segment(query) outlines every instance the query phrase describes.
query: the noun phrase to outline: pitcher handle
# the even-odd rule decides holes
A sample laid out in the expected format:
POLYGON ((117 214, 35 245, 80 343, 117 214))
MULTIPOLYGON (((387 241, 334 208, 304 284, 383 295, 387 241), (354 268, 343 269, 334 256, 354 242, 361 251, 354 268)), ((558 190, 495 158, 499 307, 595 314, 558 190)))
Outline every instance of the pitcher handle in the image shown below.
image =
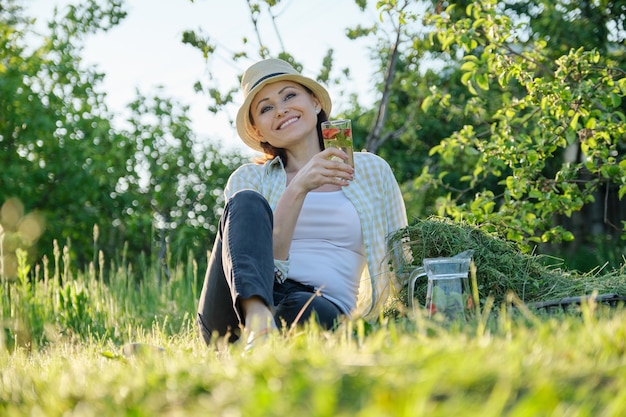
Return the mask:
POLYGON ((424 267, 418 267, 410 274, 409 281, 409 303, 411 308, 415 307, 414 306, 414 296, 415 286, 416 282, 419 278, 427 275, 425 271, 424 267))

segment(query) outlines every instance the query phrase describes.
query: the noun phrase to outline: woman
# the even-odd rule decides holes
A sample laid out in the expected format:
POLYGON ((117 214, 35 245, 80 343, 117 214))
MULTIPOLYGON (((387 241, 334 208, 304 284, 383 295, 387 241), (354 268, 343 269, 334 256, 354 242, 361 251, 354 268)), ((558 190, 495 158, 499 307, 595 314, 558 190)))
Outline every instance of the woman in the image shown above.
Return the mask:
POLYGON ((232 343, 245 331, 249 341, 279 327, 305 322, 314 317, 324 328, 331 328, 343 317, 359 316, 376 317, 391 294, 401 283, 396 277, 389 263, 387 241, 388 235, 407 225, 406 212, 400 191, 389 165, 378 156, 364 152, 354 152, 354 168, 342 161, 330 160, 332 155, 347 161, 347 154, 335 148, 324 149, 320 125, 331 112, 331 100, 326 89, 312 79, 302 76, 287 61, 268 59, 253 64, 242 76, 242 88, 245 98, 237 116, 237 131, 246 145, 264 154, 262 160, 241 166, 230 177, 225 189, 226 204, 212 252, 198 307, 198 324, 204 340, 209 344, 214 336, 227 337, 232 343))

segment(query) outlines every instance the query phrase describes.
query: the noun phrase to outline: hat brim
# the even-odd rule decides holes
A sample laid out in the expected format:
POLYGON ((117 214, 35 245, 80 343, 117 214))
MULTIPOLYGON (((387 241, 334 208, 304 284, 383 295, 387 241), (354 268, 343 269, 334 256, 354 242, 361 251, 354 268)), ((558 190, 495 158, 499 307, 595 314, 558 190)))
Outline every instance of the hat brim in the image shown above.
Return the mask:
POLYGON ((292 81, 302 85, 310 90, 319 101, 323 111, 329 116, 332 108, 332 102, 328 92, 323 86, 313 79, 297 74, 280 74, 264 80, 254 87, 247 95, 237 114, 236 123, 237 130, 240 137, 245 144, 254 150, 263 153, 264 151, 261 145, 261 140, 257 135, 253 127, 250 118, 250 107, 253 100, 257 93, 266 85, 280 81, 292 81))

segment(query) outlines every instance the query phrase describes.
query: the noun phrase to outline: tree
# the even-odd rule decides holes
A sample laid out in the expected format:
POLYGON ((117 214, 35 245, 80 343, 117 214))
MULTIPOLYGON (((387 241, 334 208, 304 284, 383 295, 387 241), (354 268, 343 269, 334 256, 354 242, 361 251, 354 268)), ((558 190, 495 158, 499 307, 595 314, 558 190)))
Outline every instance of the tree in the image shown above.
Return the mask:
POLYGON ((116 116, 107 109, 104 94, 97 89, 105 75, 83 64, 80 56, 85 36, 114 27, 126 16, 122 0, 88 1, 68 6, 62 14, 57 10, 48 25, 49 35, 34 34, 31 20, 23 16, 23 10, 15 0, 0 0, 0 149, 0 206, 4 207, 0 220, 6 264, 15 264, 15 249, 29 247, 32 262, 45 255, 50 259, 58 259, 59 246, 64 246, 71 261, 82 267, 97 260, 100 249, 111 256, 124 254, 133 261, 143 255, 160 261, 167 272, 167 260, 181 260, 190 253, 200 262, 212 244, 220 208, 221 190, 231 170, 238 160, 236 155, 220 155, 218 144, 201 146, 200 141, 191 131, 186 106, 159 95, 148 97, 140 94, 130 106, 129 130, 116 130, 110 123, 116 116), (29 221, 35 232, 27 235, 20 226, 29 221))
POLYGON ((107 30, 124 16, 117 2, 111 1, 106 9, 102 9, 91 0, 80 7, 71 7, 64 18, 49 23, 50 34, 39 46, 27 47, 34 44, 30 21, 22 16, 22 9, 12 0, 3 0, 0 9, 0 41, 2 45, 0 52, 0 156, 3 169, 0 175, 0 201, 16 198, 22 202, 26 212, 38 212, 46 221, 46 233, 42 235, 41 246, 46 253, 52 250, 52 240, 69 241, 81 247, 90 247, 91 229, 102 218, 111 217, 116 204, 108 198, 107 192, 114 187, 116 179, 111 173, 111 168, 127 158, 117 145, 109 122, 110 116, 104 104, 103 95, 96 92, 93 87, 103 76, 92 69, 80 69, 77 45, 82 37, 99 30, 107 30))
MULTIPOLYGON (((461 192, 452 190, 438 201, 440 213, 486 225, 529 247, 534 243, 574 240, 574 234, 561 224, 555 226, 555 216, 569 217, 595 201, 598 190, 614 191, 620 200, 626 193, 626 161, 623 156, 626 128, 622 99, 626 91, 626 79, 617 62, 597 49, 573 48, 554 60, 563 44, 552 49, 546 41, 531 31, 533 42, 518 40, 525 33, 496 1, 484 0, 479 2, 469 2, 464 9, 451 5, 442 13, 430 16, 429 22, 436 26, 432 40, 454 60, 460 60, 461 80, 473 97, 465 103, 447 103, 447 93, 438 90, 425 101, 424 109, 436 104, 444 107, 459 106, 465 113, 481 115, 478 123, 468 124, 430 151, 440 157, 440 166, 420 177, 420 183, 445 189, 448 172, 457 171, 460 164, 468 169, 455 186, 461 192), (484 185, 496 179, 500 188, 498 193, 484 185), (486 112, 496 96, 497 107, 486 112)), ((622 223, 622 236, 626 236, 626 223, 622 223)))
POLYGON ((128 161, 127 172, 120 180, 118 187, 120 197, 129 200, 122 223, 137 225, 133 233, 127 233, 130 246, 134 248, 134 252, 150 252, 152 247, 158 250, 156 256, 165 276, 169 276, 168 258, 185 261, 189 251, 197 261, 203 258, 212 244, 217 230, 216 226, 223 204, 223 189, 230 174, 242 159, 236 154, 221 154, 216 145, 202 145, 193 134, 187 114, 188 108, 156 94, 148 97, 138 93, 137 99, 129 105, 131 116, 129 120, 130 129, 124 133, 125 137, 134 138, 134 158, 128 161), (151 241, 145 238, 150 235, 154 236, 151 241))

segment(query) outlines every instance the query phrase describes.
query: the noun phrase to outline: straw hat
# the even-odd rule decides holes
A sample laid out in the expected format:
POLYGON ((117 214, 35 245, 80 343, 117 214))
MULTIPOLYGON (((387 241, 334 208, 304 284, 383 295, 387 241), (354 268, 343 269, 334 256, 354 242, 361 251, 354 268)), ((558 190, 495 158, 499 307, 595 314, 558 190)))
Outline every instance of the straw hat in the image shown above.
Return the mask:
POLYGON ((249 67, 243 74, 241 85, 244 96, 244 101, 237 114, 236 125, 238 133, 244 143, 253 149, 260 152, 264 152, 260 144, 261 140, 256 134, 250 119, 250 109, 251 103, 257 92, 261 90, 265 85, 279 81, 292 81, 300 84, 311 90, 319 101, 326 115, 330 115, 332 104, 330 97, 326 89, 313 79, 303 76, 294 69, 288 62, 278 59, 267 59, 258 62, 249 67))

